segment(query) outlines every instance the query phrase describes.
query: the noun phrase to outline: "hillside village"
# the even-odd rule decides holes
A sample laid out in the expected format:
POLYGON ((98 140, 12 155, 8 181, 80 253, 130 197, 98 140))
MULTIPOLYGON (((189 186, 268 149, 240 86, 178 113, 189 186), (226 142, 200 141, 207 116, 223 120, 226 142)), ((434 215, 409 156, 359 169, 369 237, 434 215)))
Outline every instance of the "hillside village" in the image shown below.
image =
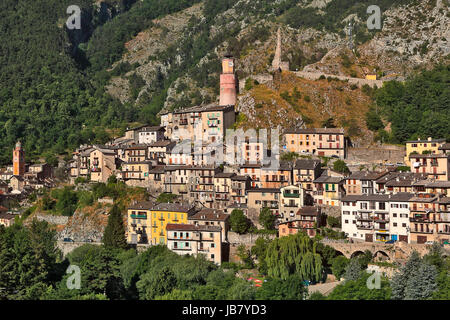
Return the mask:
MULTIPOLYGON (((348 158, 349 140, 343 128, 274 128, 269 133, 262 130, 234 130, 238 113, 235 109, 239 88, 234 59, 229 53, 222 58, 219 102, 161 113, 159 126, 145 125, 127 129, 125 135, 103 145, 83 145, 73 152, 73 158, 68 164, 69 183, 73 185, 79 182, 106 183, 111 176, 131 187, 144 187, 152 197, 143 201, 134 201, 126 210, 126 235, 128 243, 141 247, 163 244, 179 254, 205 254, 208 259, 218 264, 229 260, 229 246, 230 216, 235 212, 241 212, 255 227, 263 228, 259 218, 261 211, 269 212, 275 217, 274 225, 279 237, 304 232, 312 238, 327 226, 327 217, 335 217, 341 221, 338 231, 342 231, 349 242, 356 242, 428 244, 434 242, 448 244, 450 239, 450 144, 443 139, 425 139, 407 142, 403 163, 382 165, 378 171, 362 169, 350 171, 342 161, 348 158), (171 194, 175 197, 169 202, 159 203, 155 200, 159 194, 171 194), (336 162, 345 166, 337 170, 336 162)), ((3 196, 19 196, 31 190, 55 186, 52 169, 48 164, 25 165, 24 151, 19 141, 13 151, 13 164, 1 173, 3 196)), ((288 67, 281 59, 279 40, 272 66, 275 81, 288 67)), ((3 208, 0 214, 0 224, 11 225, 15 215, 3 208)))

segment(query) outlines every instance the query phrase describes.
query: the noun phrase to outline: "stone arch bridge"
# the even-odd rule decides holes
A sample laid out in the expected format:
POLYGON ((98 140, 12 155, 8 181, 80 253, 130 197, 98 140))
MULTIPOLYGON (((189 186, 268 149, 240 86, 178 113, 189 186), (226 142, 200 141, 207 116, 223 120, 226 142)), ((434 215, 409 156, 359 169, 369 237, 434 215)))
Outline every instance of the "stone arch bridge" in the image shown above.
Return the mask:
MULTIPOLYGON (((408 258, 415 249, 421 256, 426 254, 431 247, 431 245, 421 244, 410 244, 403 242, 397 242, 393 244, 362 242, 347 243, 342 241, 323 239, 322 243, 330 246, 343 255, 348 258, 351 258, 361 254, 368 250, 372 253, 374 259, 384 261, 398 261, 407 260, 408 258)), ((450 256, 450 248, 446 247, 444 249, 444 255, 450 256)))

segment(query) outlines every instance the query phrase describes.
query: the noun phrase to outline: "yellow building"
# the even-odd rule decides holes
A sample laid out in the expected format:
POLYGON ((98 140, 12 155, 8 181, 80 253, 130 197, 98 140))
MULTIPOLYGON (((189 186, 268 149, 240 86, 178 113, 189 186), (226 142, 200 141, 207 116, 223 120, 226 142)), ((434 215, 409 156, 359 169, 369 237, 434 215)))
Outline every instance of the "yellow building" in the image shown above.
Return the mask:
POLYGON ((151 237, 151 214, 150 210, 154 207, 154 203, 150 201, 141 201, 134 204, 127 208, 127 239, 128 243, 137 244, 148 244, 151 237))
POLYGON ((151 238, 149 243, 154 245, 159 244, 167 244, 167 237, 166 228, 167 224, 188 224, 188 216, 195 214, 195 208, 189 205, 176 203, 161 203, 152 207, 151 212, 151 238))
POLYGON ((377 80, 377 75, 375 74, 370 74, 366 75, 366 80, 377 80))
POLYGON ((416 153, 420 155, 421 155, 423 151, 431 151, 431 154, 439 154, 440 152, 438 149, 446 142, 445 139, 434 139, 434 140, 430 137, 429 136, 427 140, 421 140, 420 138, 417 140, 411 141, 407 141, 406 144, 406 155, 404 159, 405 164, 409 166, 411 164, 409 158, 410 154, 412 153, 416 153))

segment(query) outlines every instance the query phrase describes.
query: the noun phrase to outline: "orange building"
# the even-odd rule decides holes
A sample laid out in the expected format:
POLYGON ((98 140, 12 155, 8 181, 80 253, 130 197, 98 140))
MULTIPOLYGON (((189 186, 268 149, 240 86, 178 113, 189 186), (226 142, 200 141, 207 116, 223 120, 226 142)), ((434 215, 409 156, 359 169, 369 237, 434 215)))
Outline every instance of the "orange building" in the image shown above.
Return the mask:
POLYGON ((13 175, 15 175, 22 176, 25 172, 25 161, 24 152, 21 146, 21 144, 19 140, 16 144, 15 148, 13 151, 13 175))

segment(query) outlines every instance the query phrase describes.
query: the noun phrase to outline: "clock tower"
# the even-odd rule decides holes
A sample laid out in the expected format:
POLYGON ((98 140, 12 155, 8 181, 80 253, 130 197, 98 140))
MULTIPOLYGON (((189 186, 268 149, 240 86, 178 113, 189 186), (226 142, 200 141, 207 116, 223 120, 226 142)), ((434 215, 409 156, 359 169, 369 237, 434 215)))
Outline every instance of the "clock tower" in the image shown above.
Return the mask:
POLYGON ((25 171, 25 161, 24 152, 21 146, 21 144, 19 140, 16 144, 15 148, 13 151, 13 175, 22 176, 24 175, 25 171))

